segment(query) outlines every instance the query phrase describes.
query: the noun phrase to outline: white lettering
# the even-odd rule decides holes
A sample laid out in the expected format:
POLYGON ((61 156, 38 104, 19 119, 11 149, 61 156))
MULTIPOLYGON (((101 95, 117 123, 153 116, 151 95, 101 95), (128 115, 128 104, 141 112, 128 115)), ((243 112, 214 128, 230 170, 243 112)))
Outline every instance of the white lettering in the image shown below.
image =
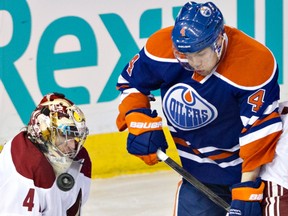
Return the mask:
POLYGON ((152 129, 156 128, 160 128, 162 127, 162 123, 161 121, 159 122, 131 122, 130 124, 130 128, 140 128, 147 129, 152 128, 152 129))
POLYGON ((263 198, 263 194, 251 194, 249 198, 249 200, 262 200, 263 198))
POLYGON ((242 214, 241 210, 237 209, 230 209, 229 214, 234 215, 242 215, 242 214))

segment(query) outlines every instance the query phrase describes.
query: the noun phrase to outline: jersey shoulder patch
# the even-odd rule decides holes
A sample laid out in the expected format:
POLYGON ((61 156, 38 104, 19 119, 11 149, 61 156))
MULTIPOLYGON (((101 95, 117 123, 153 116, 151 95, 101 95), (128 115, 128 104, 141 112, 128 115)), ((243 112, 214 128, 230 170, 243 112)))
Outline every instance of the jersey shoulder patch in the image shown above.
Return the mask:
POLYGON ((228 44, 226 52, 224 57, 221 61, 216 71, 218 73, 237 85, 244 87, 253 87, 260 86, 264 84, 271 79, 274 75, 277 67, 275 59, 271 51, 262 44, 247 35, 239 30, 229 27, 224 27, 228 37, 228 44))
POLYGON ((158 58, 164 58, 173 59, 175 58, 173 53, 172 46, 172 41, 171 37, 173 26, 169 26, 171 27, 162 28, 164 29, 159 30, 150 36, 150 37, 147 41, 145 46, 146 50, 149 54, 158 58))

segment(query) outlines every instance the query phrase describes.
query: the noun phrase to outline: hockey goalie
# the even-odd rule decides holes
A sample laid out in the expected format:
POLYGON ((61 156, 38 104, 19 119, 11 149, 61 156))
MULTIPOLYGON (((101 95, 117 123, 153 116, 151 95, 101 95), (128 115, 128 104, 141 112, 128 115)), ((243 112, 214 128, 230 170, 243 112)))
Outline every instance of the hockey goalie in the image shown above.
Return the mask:
POLYGON ((91 175, 91 162, 87 151, 83 146, 88 134, 88 130, 83 112, 72 102, 63 95, 56 93, 52 93, 44 96, 40 103, 32 113, 30 120, 27 126, 13 138, 5 144, 0 156, 0 215, 23 215, 70 216, 80 215, 83 204, 87 201, 90 189, 91 175))

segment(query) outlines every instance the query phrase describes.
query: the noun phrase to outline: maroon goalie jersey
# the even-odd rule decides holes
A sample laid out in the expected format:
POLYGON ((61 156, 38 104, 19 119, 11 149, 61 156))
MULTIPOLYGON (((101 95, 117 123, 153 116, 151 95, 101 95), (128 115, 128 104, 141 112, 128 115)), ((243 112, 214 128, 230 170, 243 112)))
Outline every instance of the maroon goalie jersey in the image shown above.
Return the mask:
POLYGON ((59 189, 56 182, 56 177, 52 167, 44 155, 27 137, 25 132, 20 132, 17 136, 5 144, 0 156, 0 195, 1 199, 0 206, 0 215, 36 215, 71 216, 78 215, 81 210, 81 206, 87 201, 89 193, 91 180, 91 162, 88 154, 85 148, 82 148, 77 157, 73 163, 79 163, 77 171, 72 170, 72 166, 68 169, 68 173, 73 176, 75 183, 71 190, 65 192, 59 189))

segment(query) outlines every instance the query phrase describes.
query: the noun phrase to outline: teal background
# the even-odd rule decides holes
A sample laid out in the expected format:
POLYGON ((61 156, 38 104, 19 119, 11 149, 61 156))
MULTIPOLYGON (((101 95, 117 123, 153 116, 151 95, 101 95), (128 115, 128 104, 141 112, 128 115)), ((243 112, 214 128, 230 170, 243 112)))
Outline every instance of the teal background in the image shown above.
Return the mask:
MULTIPOLYGON (((55 20, 46 27, 40 39, 36 56, 36 70, 38 86, 42 95, 52 91, 57 91, 62 92, 69 98, 79 105, 106 103, 115 100, 119 95, 117 91, 112 91, 115 87, 119 73, 123 67, 141 48, 137 44, 138 40, 147 38, 154 32, 163 27, 163 8, 154 8, 143 11, 140 17, 134 17, 138 20, 139 26, 139 31, 138 38, 132 35, 127 23, 118 13, 104 13, 98 15, 113 41, 119 52, 120 56, 112 71, 107 71, 110 75, 99 97, 96 101, 91 101, 90 92, 85 86, 63 87, 58 84, 55 79, 54 72, 56 70, 96 66, 99 64, 99 45, 97 41, 98 36, 98 32, 94 32, 89 23, 80 17, 74 16, 64 16, 55 20), (66 35, 72 35, 78 39, 81 47, 79 51, 60 53, 54 53, 53 49, 58 39, 66 35)), ((26 86, 21 77, 18 70, 15 66, 15 62, 22 56, 31 42, 32 26, 32 15, 28 2, 24 0, 2 0, 0 3, 0 9, 5 10, 9 12, 13 21, 13 35, 9 43, 4 46, 0 47, 0 78, 23 124, 27 123, 31 110, 35 109, 35 104, 28 86, 26 86)), ((279 82, 283 85, 284 63, 284 18, 283 14, 284 0, 265 0, 266 15, 265 22, 265 44, 273 51, 278 62, 280 71, 279 82)), ((237 27, 253 37, 255 37, 255 0, 237 0, 237 27)), ((171 16, 175 18, 181 6, 171 7, 171 16)), ((157 91, 153 94, 160 95, 157 91)), ((29 70, 26 75, 29 76, 29 70)))

